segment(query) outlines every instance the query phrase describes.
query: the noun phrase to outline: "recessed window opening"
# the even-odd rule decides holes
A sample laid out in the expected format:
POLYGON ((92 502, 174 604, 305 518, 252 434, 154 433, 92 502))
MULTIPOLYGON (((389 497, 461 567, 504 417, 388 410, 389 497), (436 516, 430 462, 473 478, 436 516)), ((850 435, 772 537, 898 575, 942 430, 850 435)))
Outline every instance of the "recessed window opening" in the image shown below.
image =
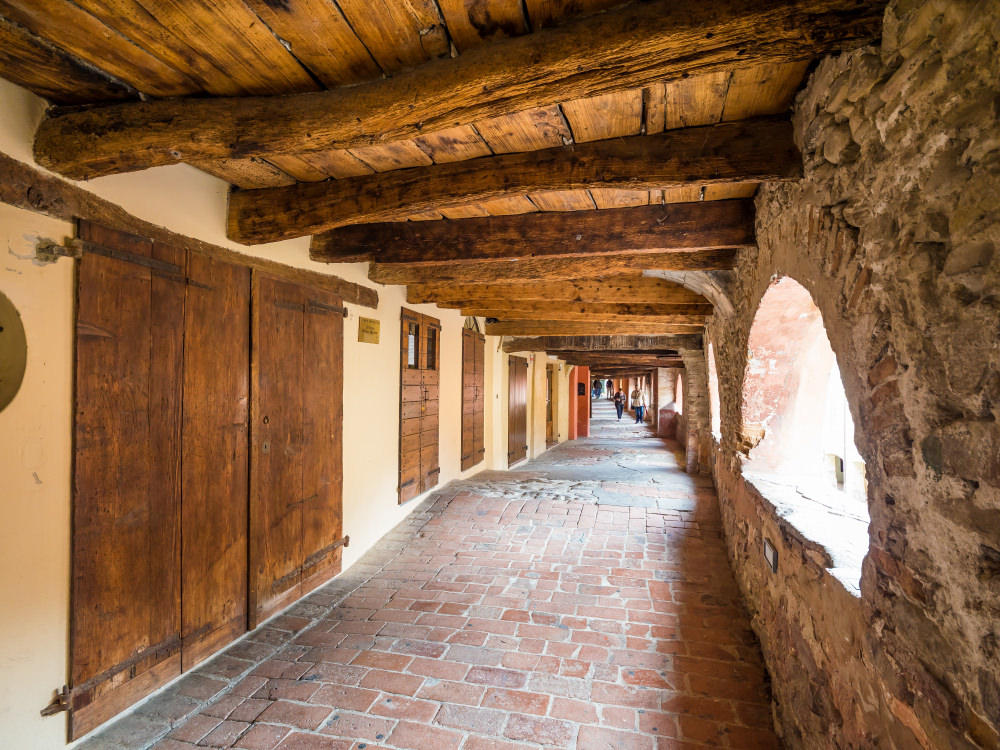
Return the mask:
POLYGON ((675 396, 674 409, 677 414, 683 414, 683 388, 682 384, 683 380, 683 376, 679 374, 677 377, 675 392, 675 396))
POLYGON ((774 505, 780 515, 790 521, 804 536, 825 546, 834 560, 833 573, 857 594, 861 563, 868 546, 868 513, 864 463, 854 444, 854 425, 837 363, 819 310, 806 289, 788 277, 773 283, 763 298, 751 327, 741 409, 743 445, 751 446, 743 472, 774 505))
POLYGON ((709 399, 711 426, 712 433, 717 440, 721 440, 721 420, 718 376, 714 354, 713 344, 709 342, 708 347, 707 360, 709 391, 709 399))

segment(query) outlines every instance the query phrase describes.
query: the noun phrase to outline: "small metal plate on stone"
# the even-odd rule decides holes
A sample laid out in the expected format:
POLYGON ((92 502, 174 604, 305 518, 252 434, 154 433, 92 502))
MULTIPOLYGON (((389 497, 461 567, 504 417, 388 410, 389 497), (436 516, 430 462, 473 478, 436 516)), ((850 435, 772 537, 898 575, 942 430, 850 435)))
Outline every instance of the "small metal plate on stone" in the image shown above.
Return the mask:
POLYGON ((768 538, 763 538, 763 552, 765 560, 772 572, 776 573, 778 564, 778 553, 772 542, 768 538))
POLYGON ((358 341, 364 343, 368 343, 379 344, 380 320, 364 317, 359 317, 358 332, 358 341))

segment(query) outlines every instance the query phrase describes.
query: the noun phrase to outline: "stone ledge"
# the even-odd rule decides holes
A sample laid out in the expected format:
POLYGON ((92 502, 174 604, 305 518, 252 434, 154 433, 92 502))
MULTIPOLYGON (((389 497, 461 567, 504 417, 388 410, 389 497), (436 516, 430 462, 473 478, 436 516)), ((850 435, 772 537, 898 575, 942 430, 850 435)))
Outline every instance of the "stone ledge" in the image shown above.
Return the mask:
POLYGON ((789 531, 789 537, 798 542, 810 553, 809 557, 826 569, 854 596, 860 597, 860 583, 862 562, 868 550, 868 513, 853 512, 853 508, 836 508, 841 493, 824 487, 814 486, 802 482, 802 477, 788 477, 763 473, 743 472, 743 480, 756 491, 783 529, 789 531))

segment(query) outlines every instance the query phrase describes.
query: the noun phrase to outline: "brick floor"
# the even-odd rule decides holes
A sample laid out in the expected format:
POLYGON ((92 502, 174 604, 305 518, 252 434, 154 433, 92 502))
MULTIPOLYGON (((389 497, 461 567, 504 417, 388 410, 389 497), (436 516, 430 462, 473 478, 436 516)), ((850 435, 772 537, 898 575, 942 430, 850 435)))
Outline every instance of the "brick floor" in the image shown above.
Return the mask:
POLYGON ((81 750, 236 748, 246 750, 311 750, 573 748, 596 750, 738 748, 767 750, 779 746, 771 729, 768 690, 758 648, 727 563, 715 493, 706 478, 684 475, 677 445, 656 439, 648 427, 617 421, 610 403, 595 401, 593 437, 558 446, 512 472, 486 472, 441 489, 350 570, 81 746, 81 750))

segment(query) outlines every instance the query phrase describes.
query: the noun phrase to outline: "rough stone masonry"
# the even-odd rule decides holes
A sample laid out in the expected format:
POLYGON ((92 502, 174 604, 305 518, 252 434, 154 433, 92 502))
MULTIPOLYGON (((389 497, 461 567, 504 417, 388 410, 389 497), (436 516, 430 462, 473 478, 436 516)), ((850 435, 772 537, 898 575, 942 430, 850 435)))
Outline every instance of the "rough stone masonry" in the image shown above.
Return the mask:
POLYGON ((714 470, 733 564, 774 681, 776 717, 787 748, 999 748, 1000 734, 1000 252, 1000 3, 993 0, 896 0, 887 7, 881 44, 821 61, 795 103, 794 124, 806 171, 801 182, 762 189, 757 200, 759 253, 742 253, 729 290, 734 313, 717 312, 709 328, 720 377, 722 439, 715 452, 714 470), (776 517, 770 502, 742 476, 747 460, 740 408, 749 333, 758 305, 773 279, 790 276, 808 289, 820 309, 841 373, 867 469, 870 540, 858 600, 831 575, 824 551, 776 517), (782 567, 773 576, 759 554, 762 535, 777 541, 782 567))

